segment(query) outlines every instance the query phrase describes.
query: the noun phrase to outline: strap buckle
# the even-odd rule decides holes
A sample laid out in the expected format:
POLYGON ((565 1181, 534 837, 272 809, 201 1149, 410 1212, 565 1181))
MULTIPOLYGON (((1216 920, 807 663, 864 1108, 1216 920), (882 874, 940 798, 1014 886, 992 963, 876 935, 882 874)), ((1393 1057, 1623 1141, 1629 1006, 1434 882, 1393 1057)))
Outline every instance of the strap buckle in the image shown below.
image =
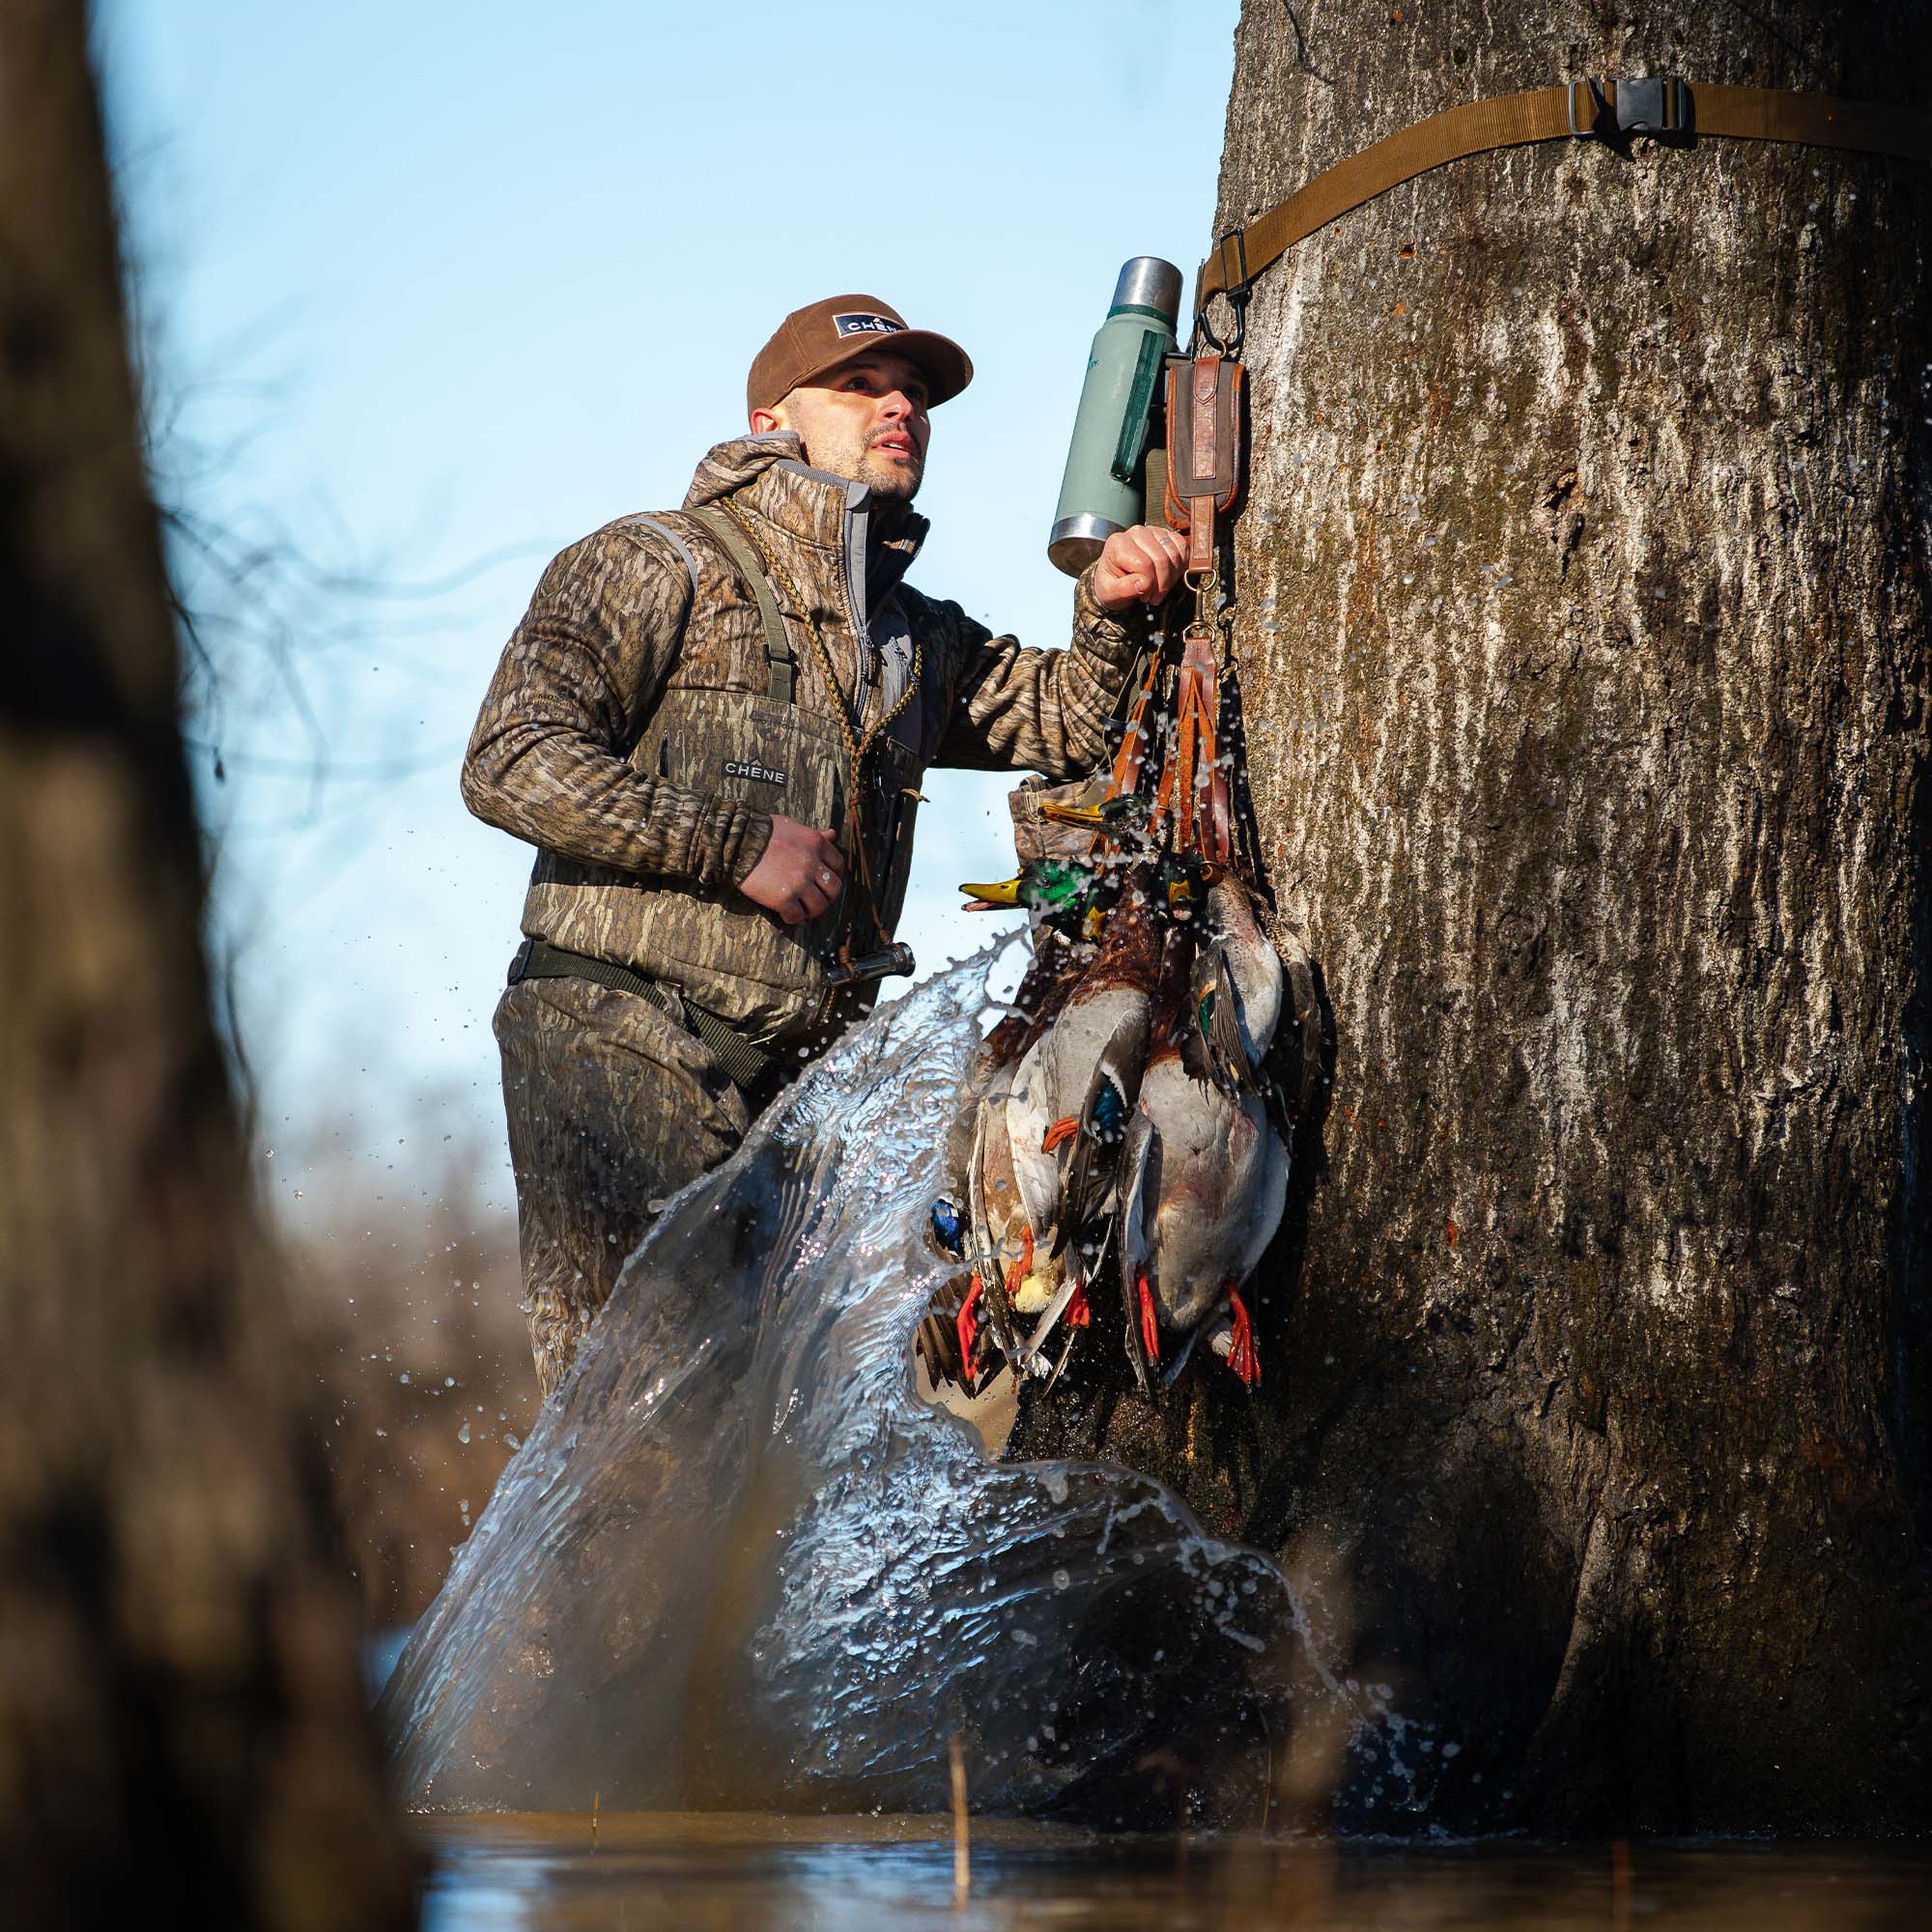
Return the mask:
POLYGON ((1606 106, 1602 89, 1596 80, 1585 77, 1566 82, 1570 134, 1577 139, 1596 136, 1606 106), (1577 90, 1580 87, 1585 90, 1589 105, 1588 125, 1578 126, 1577 90))
POLYGON ((1244 228, 1236 227, 1223 235, 1217 244, 1217 254, 1224 290, 1232 298, 1244 293, 1250 278, 1246 260, 1244 228))
POLYGON ((1690 132, 1691 115, 1690 90, 1681 79, 1656 75, 1614 81, 1616 121, 1619 132, 1685 136, 1690 132))
POLYGON ((1245 340, 1245 313, 1250 292, 1244 229, 1236 227, 1224 234, 1216 245, 1215 260, 1222 277, 1221 292, 1235 320, 1231 337, 1225 341, 1216 336, 1207 317, 1211 295, 1196 314, 1191 354, 1204 344, 1210 354, 1239 356, 1245 340))
POLYGON ((1608 137, 1610 133, 1687 138, 1693 132, 1693 97, 1688 84, 1675 77, 1654 75, 1600 81, 1586 77, 1566 82, 1569 128, 1573 138, 1608 137), (1583 89, 1588 105, 1588 123, 1579 122, 1577 89, 1583 89))

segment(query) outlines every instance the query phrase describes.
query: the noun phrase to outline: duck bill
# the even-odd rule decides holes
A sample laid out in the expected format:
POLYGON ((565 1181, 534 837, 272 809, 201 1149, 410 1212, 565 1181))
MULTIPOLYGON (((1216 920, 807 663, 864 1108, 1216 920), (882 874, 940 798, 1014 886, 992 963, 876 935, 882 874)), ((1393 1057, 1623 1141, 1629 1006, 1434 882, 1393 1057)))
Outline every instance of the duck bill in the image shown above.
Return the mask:
POLYGON ((1048 1366, 1041 1358, 1043 1346, 1076 1294, 1084 1285, 1084 1278, 1076 1271, 1068 1269, 1060 1289, 1044 1311, 1023 1351, 1023 1365, 1031 1375, 1041 1376, 1048 1374, 1048 1366))
POLYGON ((1201 865, 1196 875, 1184 875, 1170 882, 1165 890, 1169 907, 1189 906, 1205 902, 1207 892, 1223 878, 1223 868, 1208 861, 1201 865))
POLYGON ((958 888, 971 901, 967 909, 992 909, 1016 907, 1020 905, 1019 891, 1022 880, 1017 876, 1010 880, 994 883, 962 883, 958 888))
POLYGON ((1144 804, 1132 793, 1124 793, 1083 803, 1042 800, 1038 809, 1042 817, 1055 822, 1116 835, 1139 831, 1144 815, 1144 804))

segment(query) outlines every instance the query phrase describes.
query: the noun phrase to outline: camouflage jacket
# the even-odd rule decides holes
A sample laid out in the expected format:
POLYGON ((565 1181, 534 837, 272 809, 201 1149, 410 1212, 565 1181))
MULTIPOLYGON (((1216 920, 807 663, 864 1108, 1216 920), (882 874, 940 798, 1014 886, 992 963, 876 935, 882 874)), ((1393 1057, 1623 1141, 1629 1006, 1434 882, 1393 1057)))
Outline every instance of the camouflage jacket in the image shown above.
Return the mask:
POLYGON ((700 464, 681 512, 619 518, 554 558, 502 655, 467 752, 461 790, 471 812, 539 847, 521 923, 526 934, 647 973, 767 1043, 814 1034, 841 1018, 825 971, 849 927, 855 952, 877 947, 901 907, 920 776, 929 764, 1033 769, 1059 780, 1092 767, 1133 648, 1127 627, 1100 611, 1086 577, 1077 583, 1072 649, 1028 650, 902 582, 927 526, 906 510, 883 542, 869 541, 870 491, 804 465, 794 435, 744 436, 716 446, 700 464), (853 738, 892 710, 910 684, 917 686, 867 761, 866 852, 877 915, 847 902, 818 920, 788 928, 735 890, 763 855, 773 811, 841 833, 853 738), (728 499, 777 567, 771 577, 796 669, 792 703, 770 696, 771 670, 755 592, 694 509, 728 499), (808 605, 838 688, 831 688, 797 604, 808 605))

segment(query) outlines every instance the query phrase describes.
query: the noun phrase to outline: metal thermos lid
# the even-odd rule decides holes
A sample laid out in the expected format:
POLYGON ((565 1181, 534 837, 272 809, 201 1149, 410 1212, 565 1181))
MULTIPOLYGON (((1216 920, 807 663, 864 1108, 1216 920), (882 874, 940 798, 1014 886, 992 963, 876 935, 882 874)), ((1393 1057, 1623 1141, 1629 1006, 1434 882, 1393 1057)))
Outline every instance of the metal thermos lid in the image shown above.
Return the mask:
POLYGON ((1124 528, 1124 525, 1092 513, 1079 513, 1064 518, 1055 524, 1050 534, 1048 555, 1054 566, 1070 576, 1078 576, 1098 556, 1108 537, 1124 528))
POLYGON ((1161 258, 1151 256, 1140 256, 1128 260, 1122 268, 1112 302, 1112 307, 1133 306, 1154 308, 1174 322, 1178 318, 1183 283, 1181 270, 1161 258))

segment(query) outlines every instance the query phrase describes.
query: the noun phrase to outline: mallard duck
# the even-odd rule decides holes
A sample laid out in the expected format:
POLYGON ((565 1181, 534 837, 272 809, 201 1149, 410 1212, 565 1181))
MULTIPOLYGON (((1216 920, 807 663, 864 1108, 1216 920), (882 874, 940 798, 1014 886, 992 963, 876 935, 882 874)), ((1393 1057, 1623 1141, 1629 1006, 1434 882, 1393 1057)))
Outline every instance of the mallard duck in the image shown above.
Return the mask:
POLYGON ((985 883, 963 883, 958 889, 969 895, 968 910, 1022 907, 1070 938, 1092 940, 1098 935, 1104 903, 1114 885, 1106 867, 1069 860, 1046 858, 1032 861, 1010 880, 985 883))
POLYGON ((1223 876, 1219 867, 1211 866, 1190 851, 1163 851, 1156 866, 1153 893, 1169 920, 1184 924, 1195 921, 1206 905, 1211 887, 1223 876))
POLYGON ((1091 954, 1085 947, 1049 927, 1042 927, 1036 936, 1033 956, 1007 1009, 986 1036, 976 1063, 974 1083, 981 1088, 996 1066, 1016 1065, 1025 1052, 1052 1023, 1089 968, 1091 954))
MULTIPOLYGON (((1127 1350, 1143 1383, 1161 1360, 1164 1333, 1179 1340, 1183 1356, 1197 1327, 1225 1302, 1243 1336, 1248 1325, 1238 1291, 1275 1233, 1285 1204, 1288 1151, 1257 1093, 1231 1094, 1189 1073, 1184 1042, 1195 1022, 1184 1007, 1188 980, 1183 939, 1171 938, 1153 1020, 1154 1046, 1140 1087, 1125 1145, 1120 1187, 1118 1256, 1126 1305, 1127 1350)), ((1250 1381, 1259 1369, 1250 1339, 1231 1363, 1250 1381)))
POLYGON ((1027 1050, 1052 1021, 1088 967, 1089 953, 1049 927, 1038 931, 1033 956, 1009 1006, 984 1037, 961 1096, 961 1103, 947 1139, 947 1172, 958 1178, 967 1174, 980 1103, 1003 1070, 1009 1075, 1027 1050))
POLYGON ((1261 1067, 1279 1022, 1283 991, 1283 966, 1258 922, 1245 888, 1232 876, 1221 876, 1207 893, 1204 941, 1197 952, 1190 977, 1189 1024, 1182 1038, 1199 1046, 1190 1061, 1190 1072, 1209 1080, 1231 1098, 1245 1093, 1265 1093, 1261 1067))
POLYGON ((971 1394, 977 1381, 976 1358, 979 1330, 987 1325, 1004 1357, 1012 1361, 1021 1351, 1012 1322, 1011 1293, 1030 1270, 1036 1240, 1016 1178, 1006 1117, 1012 1085, 1012 1068, 1000 1071, 977 1106, 973 1139, 967 1165, 969 1188, 966 1261, 973 1271, 973 1281, 957 1318, 961 1379, 971 1394))
POLYGON ((1007 1113, 1015 1174, 1036 1238, 1032 1268, 1013 1298, 1016 1314, 1044 1317, 1028 1346, 1034 1355, 1098 1266, 1110 1232, 1119 1154, 1146 1059, 1151 1008, 1163 952, 1162 933, 1149 893, 1151 867, 1132 874, 1106 923, 1098 951, 1054 1021, 1028 1050, 1015 1072, 1007 1113))

